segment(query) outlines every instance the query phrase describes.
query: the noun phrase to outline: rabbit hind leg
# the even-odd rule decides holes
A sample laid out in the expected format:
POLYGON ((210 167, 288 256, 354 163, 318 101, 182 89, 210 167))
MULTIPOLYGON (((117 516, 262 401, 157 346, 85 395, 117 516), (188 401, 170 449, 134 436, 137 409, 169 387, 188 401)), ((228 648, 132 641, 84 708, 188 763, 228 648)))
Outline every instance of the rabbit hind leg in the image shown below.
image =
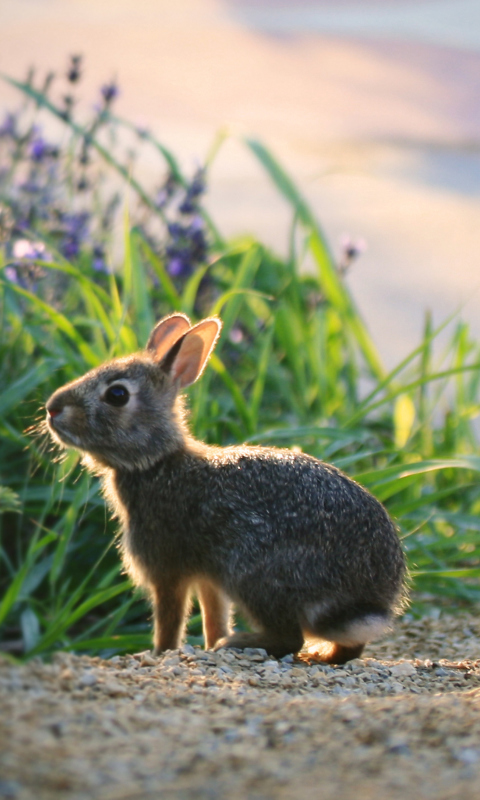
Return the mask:
POLYGON ((217 641, 226 637, 231 633, 231 605, 230 601, 223 591, 206 579, 202 579, 197 582, 197 592, 202 614, 203 629, 205 644, 205 649, 212 649, 217 641))
POLYGON ((233 648, 243 649, 248 648, 258 648, 266 650, 268 654, 276 658, 281 658, 289 654, 298 652, 303 646, 304 638, 300 628, 291 630, 273 631, 245 632, 239 632, 218 641, 214 649, 233 648))

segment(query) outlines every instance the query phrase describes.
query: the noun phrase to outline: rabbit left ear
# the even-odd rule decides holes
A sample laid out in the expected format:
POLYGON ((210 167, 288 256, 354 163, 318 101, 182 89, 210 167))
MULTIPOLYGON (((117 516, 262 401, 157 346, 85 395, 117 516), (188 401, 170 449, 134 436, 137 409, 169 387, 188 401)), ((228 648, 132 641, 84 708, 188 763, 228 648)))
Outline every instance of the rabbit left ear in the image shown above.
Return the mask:
POLYGON ((183 314, 177 313, 169 316, 159 321, 152 331, 145 349, 150 350, 156 361, 160 361, 169 351, 173 346, 191 327, 190 320, 183 314))
POLYGON ((180 389, 190 385, 196 381, 202 373, 219 336, 222 324, 218 318, 208 318, 189 329, 173 346, 162 362, 162 368, 169 373, 171 377, 180 389))

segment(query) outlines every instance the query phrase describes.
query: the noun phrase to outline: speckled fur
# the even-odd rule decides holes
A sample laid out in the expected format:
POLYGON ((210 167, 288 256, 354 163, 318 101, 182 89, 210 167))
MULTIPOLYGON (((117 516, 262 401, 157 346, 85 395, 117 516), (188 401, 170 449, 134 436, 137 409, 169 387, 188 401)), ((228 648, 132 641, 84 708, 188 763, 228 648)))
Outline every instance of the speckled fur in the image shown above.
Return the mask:
POLYGON ((160 357, 153 349, 108 363, 57 391, 47 403, 47 410, 55 409, 55 418, 48 417, 49 428, 57 441, 82 450, 88 468, 102 475, 107 502, 122 524, 122 558, 133 580, 149 590, 154 610, 156 651, 176 647, 182 638, 191 592, 196 589, 201 603, 207 646, 263 647, 277 657, 300 649, 306 635, 333 643, 324 649, 326 660, 340 662, 359 655, 365 642, 355 640, 355 632, 386 629, 402 603, 405 563, 395 528, 383 507, 373 496, 334 467, 291 450, 242 446, 223 448, 204 445, 190 437, 172 370, 184 340, 195 335, 193 327, 160 357), (132 397, 127 407, 114 408, 101 401, 102 390, 112 379, 130 387, 132 397), (257 632, 231 634, 229 615, 230 600, 241 606, 257 632))

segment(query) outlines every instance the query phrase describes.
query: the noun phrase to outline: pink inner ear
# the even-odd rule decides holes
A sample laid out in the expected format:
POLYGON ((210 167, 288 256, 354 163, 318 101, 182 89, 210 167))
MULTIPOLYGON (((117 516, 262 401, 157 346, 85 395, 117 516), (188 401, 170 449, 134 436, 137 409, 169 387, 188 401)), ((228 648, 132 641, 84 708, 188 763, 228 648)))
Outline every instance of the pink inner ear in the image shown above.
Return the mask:
POLYGON ((162 321, 154 328, 147 344, 147 349, 153 353, 156 361, 160 361, 178 340, 182 336, 190 329, 190 323, 187 317, 180 315, 173 315, 162 321))
POLYGON ((171 373, 173 380, 178 382, 179 388, 183 388, 195 382, 201 374, 203 370, 220 331, 221 323, 215 319, 207 319, 193 327, 184 337, 179 351, 173 363, 171 373))
POLYGON ((203 368, 203 353, 206 348, 204 341, 199 335, 193 335, 186 338, 174 363, 172 370, 172 376, 175 381, 178 380, 181 388, 185 387, 193 383, 199 376, 203 368))

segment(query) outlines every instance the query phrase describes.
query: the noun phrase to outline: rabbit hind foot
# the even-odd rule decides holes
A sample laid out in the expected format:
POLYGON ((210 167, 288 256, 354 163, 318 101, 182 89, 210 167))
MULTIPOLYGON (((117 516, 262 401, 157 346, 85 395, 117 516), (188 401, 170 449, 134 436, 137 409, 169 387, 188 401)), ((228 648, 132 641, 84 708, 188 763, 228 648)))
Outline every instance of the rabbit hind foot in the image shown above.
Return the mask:
POLYGON ((237 633, 219 640, 214 647, 215 651, 225 648, 235 648, 239 649, 252 648, 257 648, 266 650, 268 654, 276 658, 281 658, 292 653, 296 653, 302 648, 304 640, 302 633, 298 632, 286 634, 283 632, 278 634, 267 631, 253 633, 243 632, 237 633))
POLYGON ((309 649, 309 654, 314 656, 316 660, 326 663, 341 664, 360 656, 366 644, 383 636, 391 627, 391 619, 389 615, 380 611, 367 613, 352 619, 325 617, 317 616, 316 620, 313 620, 314 612, 320 610, 312 606, 308 611, 310 616, 308 628, 305 632, 307 637, 312 636, 317 637, 321 640, 309 649))
POLYGON ((353 659, 361 657, 365 644, 361 644, 350 646, 342 645, 338 643, 325 641, 308 648, 308 656, 316 662, 339 665, 343 664, 353 659))

